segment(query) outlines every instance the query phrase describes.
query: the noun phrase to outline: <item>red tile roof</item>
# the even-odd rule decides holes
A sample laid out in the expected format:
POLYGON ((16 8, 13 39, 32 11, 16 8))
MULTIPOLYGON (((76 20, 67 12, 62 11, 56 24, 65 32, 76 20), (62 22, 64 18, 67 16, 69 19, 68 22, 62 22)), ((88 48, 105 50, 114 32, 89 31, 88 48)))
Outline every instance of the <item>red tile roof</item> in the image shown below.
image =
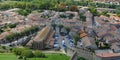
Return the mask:
POLYGON ((86 33, 82 33, 81 35, 80 33, 80 37, 84 37, 88 35, 86 33))
POLYGON ((101 54, 96 54, 97 56, 104 57, 111 57, 120 56, 120 53, 99 53, 101 54))

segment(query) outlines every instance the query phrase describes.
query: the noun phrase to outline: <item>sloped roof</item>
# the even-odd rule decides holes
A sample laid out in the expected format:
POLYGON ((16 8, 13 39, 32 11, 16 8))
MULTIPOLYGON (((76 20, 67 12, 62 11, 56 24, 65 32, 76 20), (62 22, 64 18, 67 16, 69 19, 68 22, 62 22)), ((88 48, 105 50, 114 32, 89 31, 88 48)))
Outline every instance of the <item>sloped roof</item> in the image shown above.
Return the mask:
POLYGON ((119 56, 120 56, 120 53, 99 53, 101 54, 96 54, 97 56, 104 57, 115 57, 116 55, 116 57, 119 56))
POLYGON ((43 41, 44 39, 45 37, 46 39, 48 32, 49 34, 50 28, 51 27, 47 26, 44 28, 39 32, 38 33, 36 37, 35 36, 34 41, 43 41))

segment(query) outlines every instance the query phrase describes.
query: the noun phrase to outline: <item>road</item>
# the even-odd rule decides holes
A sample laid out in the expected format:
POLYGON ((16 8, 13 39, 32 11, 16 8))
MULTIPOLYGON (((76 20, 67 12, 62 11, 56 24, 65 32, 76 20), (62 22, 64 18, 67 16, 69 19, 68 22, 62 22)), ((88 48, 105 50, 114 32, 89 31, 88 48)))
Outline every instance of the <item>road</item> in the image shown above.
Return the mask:
POLYGON ((24 37, 10 43, 2 44, 0 45, 2 46, 16 46, 25 44, 26 42, 30 40, 30 38, 35 34, 31 34, 33 35, 25 36, 24 37))
POLYGON ((55 35, 57 35, 57 38, 54 39, 56 40, 55 43, 58 43, 60 48, 64 50, 67 46, 72 47, 70 48, 74 48, 74 44, 72 43, 71 45, 70 42, 71 41, 73 40, 72 36, 70 40, 67 36, 69 35, 63 36, 61 36, 59 32, 59 27, 56 27, 56 31, 55 35))

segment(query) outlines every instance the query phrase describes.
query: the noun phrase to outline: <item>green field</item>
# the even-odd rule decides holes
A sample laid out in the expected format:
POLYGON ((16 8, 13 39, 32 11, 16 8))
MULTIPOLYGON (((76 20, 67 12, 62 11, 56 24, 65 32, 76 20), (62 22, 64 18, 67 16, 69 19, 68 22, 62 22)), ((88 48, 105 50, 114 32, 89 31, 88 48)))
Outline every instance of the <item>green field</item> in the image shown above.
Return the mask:
MULTIPOLYGON (((69 60, 69 57, 65 55, 61 54, 46 54, 47 57, 45 58, 30 58, 27 60, 69 60)), ((9 54, 5 53, 7 54, 0 54, 0 60, 18 60, 14 54, 9 54)))
POLYGON ((14 54, 8 53, 10 54, 4 53, 2 54, 0 54, 0 60, 17 60, 16 56, 14 54))
POLYGON ((61 54, 46 54, 47 57, 45 58, 31 58, 28 60, 69 60, 69 57, 65 55, 61 54))

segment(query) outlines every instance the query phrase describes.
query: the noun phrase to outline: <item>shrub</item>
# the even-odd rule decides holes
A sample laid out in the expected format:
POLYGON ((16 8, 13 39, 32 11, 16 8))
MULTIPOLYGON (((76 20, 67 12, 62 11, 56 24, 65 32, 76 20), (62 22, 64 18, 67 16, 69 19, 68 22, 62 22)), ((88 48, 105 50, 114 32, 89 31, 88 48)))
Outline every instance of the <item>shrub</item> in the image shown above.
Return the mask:
POLYGON ((6 49, 6 46, 2 46, 2 49, 6 49))
POLYGON ((36 57, 43 58, 45 57, 45 54, 37 50, 34 52, 34 56, 36 57))
POLYGON ((33 57, 33 54, 31 50, 24 50, 23 52, 22 50, 21 56, 26 57, 24 58, 29 58, 33 57))

